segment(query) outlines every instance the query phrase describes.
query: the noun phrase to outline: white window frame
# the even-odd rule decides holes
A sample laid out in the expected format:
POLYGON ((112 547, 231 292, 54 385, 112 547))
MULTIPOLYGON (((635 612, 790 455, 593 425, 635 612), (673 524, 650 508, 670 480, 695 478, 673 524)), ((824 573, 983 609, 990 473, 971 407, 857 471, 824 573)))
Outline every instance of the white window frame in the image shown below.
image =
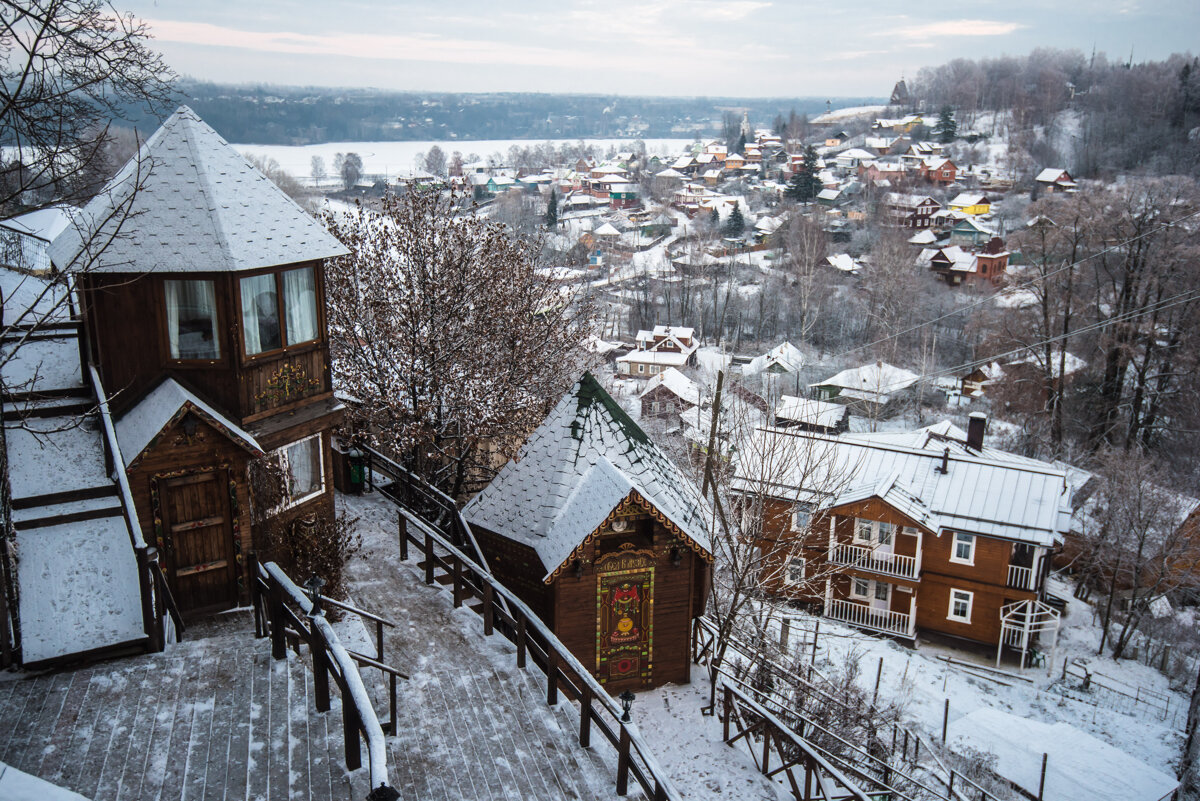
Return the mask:
POLYGON ((973 566, 977 543, 975 535, 962 532, 955 532, 951 544, 951 553, 948 561, 953 563, 973 566), (966 558, 960 557, 958 553, 960 542, 960 537, 965 538, 961 544, 967 544, 969 547, 969 553, 966 558))
POLYGON ((853 543, 860 544, 871 545, 873 541, 874 533, 873 521, 863 518, 854 518, 853 543), (865 528, 866 532, 865 536, 860 536, 860 532, 865 528))
POLYGON ((291 498, 290 491, 287 498, 276 511, 281 512, 300 505, 316 498, 324 494, 326 490, 326 477, 323 439, 320 432, 286 444, 274 450, 274 454, 283 468, 290 483, 290 467, 287 460, 287 452, 289 448, 315 438, 317 446, 318 472, 320 479, 318 487, 306 495, 291 498))
POLYGON ((871 594, 873 600, 888 602, 890 606, 891 596, 891 586, 888 582, 882 581, 874 581, 871 594), (880 597, 880 591, 881 587, 883 591, 883 597, 880 597))
POLYGON ((801 532, 805 532, 809 530, 812 522, 812 511, 807 505, 799 504, 793 508, 790 518, 790 526, 792 531, 801 532))
POLYGON ((851 577, 851 581, 849 593, 850 598, 858 600, 870 600, 872 593, 871 580, 855 577, 851 577), (858 592, 859 581, 866 587, 865 592, 858 592))
POLYGON ((947 618, 949 620, 966 623, 970 624, 973 608, 973 599, 974 593, 970 591, 951 589, 950 594, 947 618), (966 604, 966 608, 965 615, 955 615, 955 606, 957 602, 962 602, 966 604))
POLYGON ((885 521, 876 521, 876 540, 879 545, 894 545, 896 535, 900 527, 885 521), (887 534, 887 539, 885 543, 884 537, 885 531, 887 534))
POLYGON ((638 366, 638 373, 640 374, 644 374, 645 370, 645 365, 640 363, 636 366, 638 366))
POLYGON ((784 581, 785 585, 793 587, 801 586, 807 582, 806 571, 806 559, 802 556, 792 556, 788 561, 785 567, 785 572, 784 581))
POLYGON ((894 545, 896 536, 900 533, 902 527, 885 521, 879 521, 855 517, 852 540, 854 544, 872 547, 883 545, 894 545), (885 541, 883 536, 886 531, 889 538, 885 541), (865 529, 865 536, 861 534, 865 529))

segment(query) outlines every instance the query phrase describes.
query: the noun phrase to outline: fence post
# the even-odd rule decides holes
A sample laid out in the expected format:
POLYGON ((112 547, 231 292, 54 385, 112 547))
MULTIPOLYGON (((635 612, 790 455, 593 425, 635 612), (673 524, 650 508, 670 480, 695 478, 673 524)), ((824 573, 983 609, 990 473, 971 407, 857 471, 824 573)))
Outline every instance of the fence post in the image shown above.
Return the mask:
POLYGON ((620 732, 618 754, 617 781, 617 796, 627 796, 630 759, 629 753, 631 737, 626 726, 621 723, 620 732))
POLYGON ((883 664, 883 657, 880 657, 878 662, 877 675, 874 686, 874 691, 872 705, 873 706, 877 703, 883 664))
POLYGON ((819 618, 815 623, 812 648, 811 665, 815 665, 818 647, 818 640, 820 624, 819 618))
POLYGON ((730 722, 731 716, 730 712, 731 704, 731 691, 729 685, 723 686, 723 740, 728 743, 729 739, 730 722))
POLYGON ((950 699, 946 698, 945 700, 941 740, 944 745, 947 739, 948 719, 950 704, 950 699))
POLYGON ((527 623, 524 615, 518 611, 517 614, 517 637, 516 641, 517 651, 517 667, 524 670, 526 666, 527 644, 527 633, 526 629, 527 623))
POLYGON ((269 610, 270 632, 272 643, 272 657, 277 660, 284 659, 286 655, 286 643, 283 622, 283 605, 282 592, 272 577, 269 582, 269 610))
POLYGON ((547 664, 546 668, 547 684, 547 692, 546 701, 549 706, 555 706, 558 702, 558 670, 557 663, 558 657, 557 653, 549 643, 547 646, 547 664))
POLYGON ((461 561, 458 556, 451 554, 452 578, 452 586, 453 608, 461 608, 462 566, 461 561))
POLYGON ((315 697, 315 704, 318 712, 327 712, 330 708, 329 681, 326 644, 322 635, 315 625, 310 620, 312 644, 314 647, 310 647, 313 666, 313 674, 315 697))
POLYGON ((1039 788, 1037 797, 1037 801, 1043 801, 1044 787, 1047 768, 1048 754, 1044 752, 1042 761, 1041 772, 1039 783, 1039 788))
POLYGON ((432 535, 426 531, 425 538, 425 583, 431 586, 434 582, 434 544, 432 535))
POLYGON ((580 721, 579 742, 580 746, 586 748, 590 746, 590 729, 593 697, 591 688, 588 684, 584 683, 580 700, 580 721))
POLYGON ((494 608, 495 602, 494 595, 495 591, 493 586, 485 577, 481 577, 484 583, 483 590, 483 599, 484 607, 483 611, 484 627, 484 632, 486 636, 492 636, 494 628, 494 608))
POLYGON ((781 620, 781 631, 780 646, 782 651, 786 654, 788 650, 789 641, 790 637, 791 619, 787 617, 783 617, 781 620))
POLYGON ((344 745, 347 768, 352 771, 361 768, 361 755, 359 737, 360 723, 357 710, 348 692, 342 692, 342 702, 344 745))
POLYGON ((408 520, 401 512, 398 516, 398 534, 400 555, 401 561, 408 561, 408 535, 407 531, 408 525, 408 520))

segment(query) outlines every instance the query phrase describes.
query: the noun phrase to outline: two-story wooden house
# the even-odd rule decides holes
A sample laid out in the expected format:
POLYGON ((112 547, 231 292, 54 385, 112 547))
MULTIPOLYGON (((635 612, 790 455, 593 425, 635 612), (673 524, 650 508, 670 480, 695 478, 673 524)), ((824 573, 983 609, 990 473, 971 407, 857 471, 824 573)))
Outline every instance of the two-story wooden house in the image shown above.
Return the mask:
POLYGON ((930 227, 935 214, 942 208, 940 203, 932 197, 925 195, 890 192, 884 196, 884 205, 888 223, 895 226, 914 229, 925 229, 930 227))
POLYGON ((266 526, 312 525, 333 515, 330 436, 343 411, 332 392, 323 285, 324 259, 347 253, 342 245, 185 106, 174 113, 82 213, 80 226, 55 239, 50 255, 59 268, 76 272, 88 357, 109 397, 119 451, 145 540, 158 547, 169 586, 184 614, 193 616, 242 604, 248 599, 244 556, 261 545, 266 526), (251 478, 255 465, 274 464, 274 480, 260 488, 251 478))
MULTIPOLYGON (((912 432, 826 436, 789 429, 761 429, 744 453, 771 454, 774 465, 796 464, 771 478, 769 497, 761 497, 763 546, 768 556, 762 576, 766 590, 820 607, 825 615, 858 627, 907 640, 929 633, 1027 652, 1042 634, 1041 647, 1057 633, 1058 612, 1043 602, 1051 550, 1067 531, 1071 514, 1065 472, 1047 464, 984 446, 985 416, 975 413, 967 434, 946 423, 912 432)), ((735 487, 762 495, 765 483, 752 480, 756 465, 741 463, 735 487)))
POLYGON ((636 339, 636 349, 617 358, 618 373, 623 376, 649 378, 671 368, 681 369, 692 363, 694 355, 700 344, 694 337, 694 329, 687 327, 675 327, 660 325, 651 330, 639 330, 636 339))

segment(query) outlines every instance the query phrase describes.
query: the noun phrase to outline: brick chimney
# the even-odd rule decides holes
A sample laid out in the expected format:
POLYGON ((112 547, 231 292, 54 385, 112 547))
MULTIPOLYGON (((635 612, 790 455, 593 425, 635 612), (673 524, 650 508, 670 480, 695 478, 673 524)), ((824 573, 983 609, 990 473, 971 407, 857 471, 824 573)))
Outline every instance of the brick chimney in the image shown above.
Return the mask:
POLYGON ((969 449, 981 451, 983 446, 984 436, 987 420, 987 415, 982 412, 972 412, 969 416, 967 439, 966 444, 969 449))

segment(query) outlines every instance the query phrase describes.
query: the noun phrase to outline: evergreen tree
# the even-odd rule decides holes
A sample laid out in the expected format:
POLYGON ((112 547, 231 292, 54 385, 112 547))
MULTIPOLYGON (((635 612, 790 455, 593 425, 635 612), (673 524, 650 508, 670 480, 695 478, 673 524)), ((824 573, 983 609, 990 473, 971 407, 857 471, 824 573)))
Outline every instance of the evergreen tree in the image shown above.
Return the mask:
POLYGON ((818 156, 813 145, 808 145, 805 149, 802 163, 794 173, 787 190, 787 195, 790 199, 800 202, 809 202, 816 198, 821 189, 821 184, 818 176, 817 167, 818 156))
POLYGON ((745 231, 745 220, 739 204, 735 204, 733 209, 728 218, 725 225, 725 232, 728 237, 739 237, 745 231))
POLYGON ((747 141, 745 134, 744 133, 739 136, 735 152, 738 154, 744 154, 745 152, 747 141))
POLYGON ((939 140, 942 144, 953 142, 957 137, 957 123, 954 117, 953 109, 948 105, 943 105, 939 112, 939 118, 934 130, 939 140))
POLYGON ((544 219, 547 228, 554 229, 557 227, 558 218, 557 197, 556 189, 552 188, 550 194, 544 219))
POLYGON ((715 230, 719 228, 720 224, 720 218, 718 210, 714 207, 711 211, 710 218, 709 217, 710 226, 715 230))

